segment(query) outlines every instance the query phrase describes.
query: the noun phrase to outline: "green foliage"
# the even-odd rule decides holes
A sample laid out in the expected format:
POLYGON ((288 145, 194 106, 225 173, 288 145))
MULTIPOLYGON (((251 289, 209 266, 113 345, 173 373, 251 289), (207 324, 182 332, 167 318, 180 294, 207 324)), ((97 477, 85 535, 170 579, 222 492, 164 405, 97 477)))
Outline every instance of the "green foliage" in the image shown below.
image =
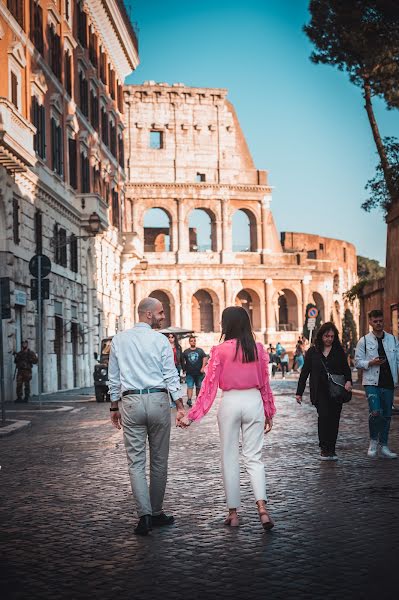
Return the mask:
POLYGON ((366 77, 375 95, 383 96, 389 107, 399 107, 399 12, 396 0, 311 0, 309 6, 311 17, 310 23, 304 27, 304 31, 316 47, 311 56, 312 62, 336 66, 339 70, 347 72, 352 83, 362 87, 366 77))
MULTIPOLYGON (((381 160, 376 169, 376 173, 374 178, 368 181, 365 187, 371 196, 362 204, 362 208, 368 212, 375 208, 381 208, 387 213, 392 203, 392 198, 387 185, 381 160)), ((383 141, 385 148, 390 170, 390 178, 394 187, 396 196, 399 197, 399 139, 391 137, 385 137, 383 141)))
POLYGON ((342 327, 342 341, 344 348, 352 354, 353 351, 356 346, 358 340, 357 333, 357 329, 355 321, 351 309, 345 309, 342 327))
POLYGON ((370 259, 359 255, 357 257, 357 273, 360 279, 375 280, 384 277, 386 269, 380 265, 378 261, 374 259, 370 259))
MULTIPOLYGON (((310 337, 310 332, 308 328, 307 327, 307 316, 309 308, 313 308, 311 307, 317 308, 315 304, 311 303, 309 303, 306 307, 304 319, 303 334, 304 338, 305 337, 308 341, 310 337)), ((319 328, 321 323, 321 319, 320 312, 316 318, 315 329, 316 332, 319 328)))

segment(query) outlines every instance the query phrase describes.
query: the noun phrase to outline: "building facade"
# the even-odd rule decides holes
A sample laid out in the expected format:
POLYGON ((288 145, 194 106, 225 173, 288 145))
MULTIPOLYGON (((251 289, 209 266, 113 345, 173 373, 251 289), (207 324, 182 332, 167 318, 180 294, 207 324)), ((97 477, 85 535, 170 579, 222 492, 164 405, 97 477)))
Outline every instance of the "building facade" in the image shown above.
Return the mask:
POLYGON ((149 295, 159 298, 166 308, 168 324, 192 329, 200 334, 200 343, 208 348, 220 337, 220 319, 223 308, 233 304, 242 305, 249 311, 258 340, 274 344, 278 340, 291 350, 302 330, 307 303, 318 306, 323 322, 332 318, 340 328, 345 307, 342 294, 357 281, 356 252, 352 244, 319 236, 288 232, 278 235, 271 210, 271 188, 268 183, 267 172, 256 170, 233 106, 223 89, 192 88, 179 84, 157 84, 148 81, 142 86, 125 86, 127 138, 125 204, 125 244, 122 257, 122 282, 125 314, 132 323, 137 317, 137 305, 142 297, 149 295))
MULTIPOLYGON (((121 220, 124 209, 124 122, 123 81, 138 66, 138 46, 136 36, 121 0, 0 0, 0 66, 3 75, 0 79, 0 276, 11 279, 11 319, 3 322, 7 401, 13 398, 13 351, 19 351, 22 339, 28 339, 32 349, 37 350, 36 303, 30 300, 30 283, 29 262, 34 254, 45 254, 51 259, 50 298, 43 302, 44 321, 43 334, 43 392, 50 392, 61 389, 91 385, 94 357, 101 337, 114 333, 120 327, 122 311, 119 278, 122 247, 121 220), (96 237, 88 238, 90 218, 93 214, 100 222, 100 233, 96 237)), ((37 374, 34 374, 33 390, 37 392, 37 374)))

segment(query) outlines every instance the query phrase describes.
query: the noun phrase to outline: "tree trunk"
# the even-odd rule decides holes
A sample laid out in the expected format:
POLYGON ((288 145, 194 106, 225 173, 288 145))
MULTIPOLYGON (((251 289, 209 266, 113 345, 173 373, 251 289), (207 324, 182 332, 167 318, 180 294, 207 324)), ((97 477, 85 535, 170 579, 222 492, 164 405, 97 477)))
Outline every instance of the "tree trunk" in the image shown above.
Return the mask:
POLYGON ((396 200, 398 200, 394 183, 391 176, 391 168, 387 156, 384 144, 383 144, 374 113, 371 100, 371 87, 368 78, 364 77, 363 80, 363 88, 365 103, 365 107, 368 117, 374 139, 380 159, 381 164, 384 175, 384 177, 392 203, 396 200))

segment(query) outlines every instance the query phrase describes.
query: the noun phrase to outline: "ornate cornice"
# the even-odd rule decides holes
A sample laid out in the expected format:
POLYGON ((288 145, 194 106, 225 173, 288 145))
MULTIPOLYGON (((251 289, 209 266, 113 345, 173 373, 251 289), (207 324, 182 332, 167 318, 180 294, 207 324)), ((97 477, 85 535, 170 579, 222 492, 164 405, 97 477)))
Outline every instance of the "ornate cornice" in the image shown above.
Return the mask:
POLYGON ((246 184, 222 184, 218 185, 214 184, 196 183, 191 182, 189 183, 180 182, 172 183, 142 183, 126 182, 126 192, 130 189, 134 190, 139 189, 158 189, 175 190, 173 189, 181 190, 194 189, 200 191, 208 190, 214 192, 219 197, 231 191, 244 192, 255 192, 261 194, 270 194, 273 188, 269 186, 265 186, 246 184))

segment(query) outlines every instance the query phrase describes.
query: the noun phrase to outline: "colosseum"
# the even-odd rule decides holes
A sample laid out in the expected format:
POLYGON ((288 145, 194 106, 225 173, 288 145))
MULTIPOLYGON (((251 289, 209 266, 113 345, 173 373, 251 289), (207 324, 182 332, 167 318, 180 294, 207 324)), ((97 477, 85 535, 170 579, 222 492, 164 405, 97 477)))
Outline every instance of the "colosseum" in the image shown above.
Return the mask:
POLYGON ((238 304, 248 309, 258 341, 275 344, 278 340, 291 350, 303 327, 306 307, 309 302, 318 306, 322 321, 332 318, 339 327, 345 310, 342 293, 356 282, 356 248, 347 242, 305 233, 285 232, 278 234, 271 209, 272 192, 266 171, 256 169, 232 104, 228 101, 226 89, 195 88, 179 84, 147 83, 125 87, 127 139, 127 179, 125 197, 125 244, 123 256, 123 282, 130 322, 137 318, 137 305, 141 298, 150 295, 161 300, 166 309, 167 324, 195 330, 203 347, 209 348, 219 337, 221 312, 227 305, 238 304))

